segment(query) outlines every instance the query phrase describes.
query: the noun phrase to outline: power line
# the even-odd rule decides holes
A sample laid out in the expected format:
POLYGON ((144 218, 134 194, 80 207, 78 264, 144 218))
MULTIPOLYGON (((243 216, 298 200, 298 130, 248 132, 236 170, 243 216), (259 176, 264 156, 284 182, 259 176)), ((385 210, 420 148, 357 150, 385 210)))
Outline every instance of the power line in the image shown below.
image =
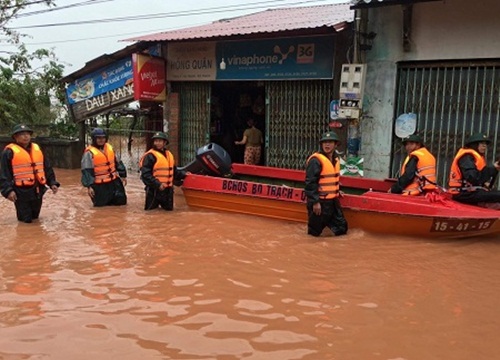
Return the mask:
MULTIPOLYGON (((84 41, 112 38, 118 37, 122 38, 126 36, 131 36, 138 35, 138 32, 132 32, 130 33, 124 33, 112 35, 92 37, 86 38, 75 39, 63 40, 51 41, 31 43, 25 43, 25 45, 31 45, 29 46, 40 45, 44 45, 57 44, 73 42, 84 41)), ((149 34, 157 32, 173 30, 178 29, 178 27, 173 27, 171 28, 165 28, 149 30, 145 30, 140 32, 142 34, 149 34)), ((197 23, 195 24, 187 24, 184 26, 189 27, 196 26, 206 24, 204 23, 197 23)), ((1 45, 1 40, 0 43, 1 45)))
MULTIPOLYGON (((17 3, 16 5, 6 6, 0 7, 0 11, 3 11, 11 9, 15 9, 19 7, 19 6, 17 3)), ((47 2, 47 0, 37 0, 39 1, 28 2, 30 3, 26 3, 22 6, 29 6, 47 2)))
POLYGON ((49 12, 52 12, 66 9, 71 8, 83 6, 94 5, 112 1, 115 1, 113 0, 88 0, 86 1, 72 4, 63 6, 60 6, 52 8, 41 10, 24 13, 17 14, 16 17, 17 18, 42 14, 49 12))
POLYGON ((114 22, 132 21, 141 20, 147 20, 159 18, 177 17, 201 15, 212 14, 224 12, 240 11, 245 10, 259 9, 266 6, 263 4, 268 4, 267 6, 275 7, 287 5, 299 5, 314 2, 328 1, 326 0, 305 0, 293 3, 277 4, 272 4, 278 2, 280 3, 287 0, 275 0, 273 1, 269 1, 257 2, 243 5, 231 6, 215 7, 196 10, 180 11, 176 12, 155 14, 141 15, 137 15, 125 17, 109 18, 105 19, 89 20, 70 22, 32 25, 11 27, 14 29, 46 28, 50 27, 91 24, 95 23, 114 22))

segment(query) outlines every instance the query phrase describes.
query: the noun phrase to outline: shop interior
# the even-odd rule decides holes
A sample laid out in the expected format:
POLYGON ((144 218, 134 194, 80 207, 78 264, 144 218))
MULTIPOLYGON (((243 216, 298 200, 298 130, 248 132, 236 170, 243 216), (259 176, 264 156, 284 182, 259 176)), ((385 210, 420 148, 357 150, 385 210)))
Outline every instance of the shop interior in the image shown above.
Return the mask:
MULTIPOLYGON (((234 142, 242 139, 244 130, 248 128, 247 121, 249 118, 253 118, 256 127, 262 131, 264 139, 266 135, 265 120, 265 90, 264 85, 258 82, 234 81, 228 82, 215 82, 212 84, 211 95, 210 141, 216 143, 224 148, 229 154, 233 162, 238 163, 243 163, 244 145, 235 145, 234 142)), ((265 152, 263 147, 260 165, 265 164, 265 152)))

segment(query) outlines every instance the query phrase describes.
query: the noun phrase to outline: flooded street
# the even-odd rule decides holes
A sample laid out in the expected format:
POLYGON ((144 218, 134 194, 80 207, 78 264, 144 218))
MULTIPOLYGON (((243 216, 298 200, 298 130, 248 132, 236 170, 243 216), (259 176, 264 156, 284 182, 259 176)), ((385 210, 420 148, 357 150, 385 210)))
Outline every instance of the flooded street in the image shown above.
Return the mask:
POLYGON ((32 224, 17 223, 13 204, 2 198, 0 202, 0 359, 126 359, 309 360, 332 359, 347 360, 498 359, 498 332, 500 328, 500 239, 477 239, 442 241, 403 238, 375 237, 355 228, 345 237, 312 238, 306 235, 305 225, 255 217, 195 210, 187 207, 178 188, 174 212, 155 211, 145 212, 143 187, 136 173, 131 174, 127 188, 129 204, 123 207, 93 208, 85 190, 79 184, 80 170, 55 170, 62 185, 58 194, 46 193, 40 220, 32 224))

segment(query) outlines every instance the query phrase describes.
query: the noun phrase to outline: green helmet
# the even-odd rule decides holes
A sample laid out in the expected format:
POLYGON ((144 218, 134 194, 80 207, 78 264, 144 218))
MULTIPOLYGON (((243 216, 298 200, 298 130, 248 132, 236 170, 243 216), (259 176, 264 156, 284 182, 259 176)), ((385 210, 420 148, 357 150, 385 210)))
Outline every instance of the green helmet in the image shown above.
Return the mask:
POLYGON ((486 134, 477 133, 476 134, 472 134, 465 142, 465 145, 468 146, 474 143, 485 142, 490 145, 491 141, 486 134))
POLYGON ((423 144, 423 142, 421 137, 415 134, 411 135, 410 135, 402 139, 403 146, 404 145, 408 142, 412 142, 421 144, 422 146, 423 144))
POLYGON ((169 142, 168 138, 166 134, 162 132, 156 132, 152 137, 153 141, 155 139, 161 139, 167 141, 167 143, 169 142))
POLYGON ((333 141, 340 142, 340 139, 337 134, 333 131, 329 131, 325 133, 321 136, 320 143, 326 141, 333 141))
POLYGON ((33 130, 26 125, 22 124, 18 124, 13 127, 12 133, 12 137, 14 137, 15 134, 22 132, 29 132, 31 135, 33 132, 33 130))

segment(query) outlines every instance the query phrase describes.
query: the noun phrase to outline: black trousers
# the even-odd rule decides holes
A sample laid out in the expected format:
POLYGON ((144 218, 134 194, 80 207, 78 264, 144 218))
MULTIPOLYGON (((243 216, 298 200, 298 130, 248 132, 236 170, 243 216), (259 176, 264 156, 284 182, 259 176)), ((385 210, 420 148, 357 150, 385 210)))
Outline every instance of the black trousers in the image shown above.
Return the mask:
POLYGON ((307 203, 308 217, 308 234, 314 236, 320 236, 325 227, 329 227, 336 236, 347 234, 348 228, 348 224, 345 218, 338 198, 331 200, 320 201, 321 207, 321 215, 314 214, 313 209, 313 203, 307 203))
POLYGON ((467 204, 476 205, 480 203, 500 203, 500 191, 494 190, 490 191, 482 190, 475 190, 477 191, 463 192, 452 196, 452 199, 459 202, 467 204))
POLYGON ((95 195, 92 200, 94 207, 100 207, 110 205, 126 205, 127 199, 126 193, 121 179, 118 178, 113 181, 108 183, 98 184, 94 184, 91 186, 94 190, 95 195))
POLYGON ((158 208, 160 205, 162 209, 168 211, 172 211, 174 206, 174 188, 172 187, 167 188, 162 191, 146 187, 146 191, 145 210, 150 210, 158 208))
POLYGON ((18 220, 26 223, 30 223, 39 217, 42 205, 42 200, 45 193, 48 189, 43 185, 36 185, 31 187, 15 187, 15 191, 17 198, 15 202, 16 215, 18 220))
POLYGON ((38 198, 27 200, 19 199, 15 202, 16 214, 19 221, 27 223, 31 223, 33 220, 38 219, 41 210, 42 204, 42 195, 38 198))

